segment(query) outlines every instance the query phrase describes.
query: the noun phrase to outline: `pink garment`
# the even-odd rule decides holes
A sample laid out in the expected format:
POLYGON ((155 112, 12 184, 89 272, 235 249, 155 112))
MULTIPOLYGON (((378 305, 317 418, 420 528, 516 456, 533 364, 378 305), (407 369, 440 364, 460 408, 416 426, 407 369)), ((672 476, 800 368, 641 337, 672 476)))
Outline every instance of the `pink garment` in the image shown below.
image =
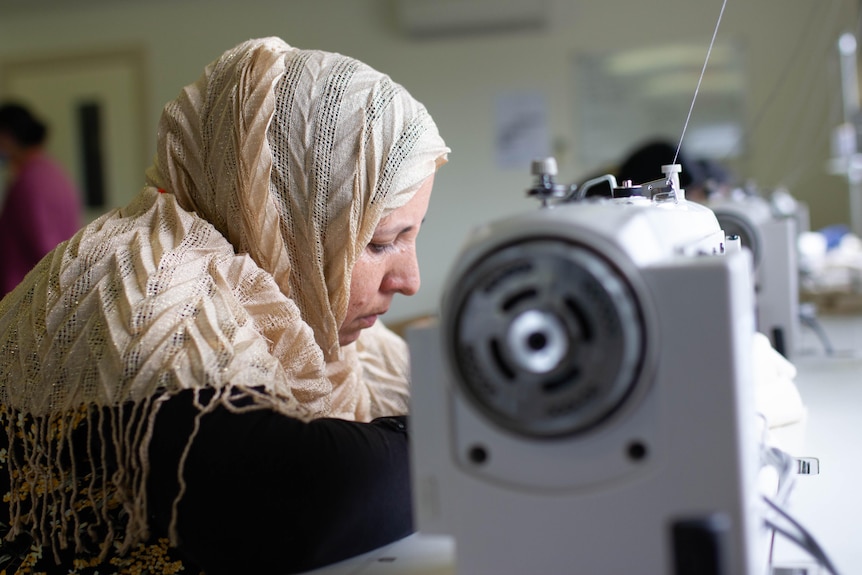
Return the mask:
POLYGON ((15 288, 37 262, 60 243, 70 238, 81 227, 81 199, 76 187, 60 166, 45 154, 37 153, 28 159, 7 191, 0 215, 0 298, 15 288))

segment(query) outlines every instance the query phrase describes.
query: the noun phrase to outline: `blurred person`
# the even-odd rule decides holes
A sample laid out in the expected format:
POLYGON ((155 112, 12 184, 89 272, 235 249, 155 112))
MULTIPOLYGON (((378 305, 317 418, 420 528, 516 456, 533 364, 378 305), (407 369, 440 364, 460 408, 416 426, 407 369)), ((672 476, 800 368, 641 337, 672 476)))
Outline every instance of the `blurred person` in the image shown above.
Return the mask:
POLYGON ((159 125, 156 158, 146 174, 148 184, 129 205, 103 215, 45 257, 25 280, 0 302, 0 446, 0 493, 6 494, 0 522, 7 532, 0 548, 0 570, 99 575, 126 573, 284 574, 305 571, 377 548, 413 532, 407 430, 409 369, 407 344, 379 321, 396 294, 413 295, 419 288, 416 240, 429 203, 436 169, 447 161, 448 150, 426 108, 390 77, 346 55, 292 47, 276 37, 241 42, 208 65, 201 76, 164 107, 159 125))
POLYGON ((38 262, 61 242, 69 239, 82 225, 81 195, 62 167, 44 151, 48 128, 24 106, 16 103, 0 104, 0 162, 7 163, 8 183, 0 214, 0 297, 11 291, 38 262))
POLYGON ((716 160, 709 158, 700 158, 695 160, 702 175, 702 187, 704 190, 704 197, 709 200, 729 197, 734 190, 737 189, 737 183, 731 171, 716 160))

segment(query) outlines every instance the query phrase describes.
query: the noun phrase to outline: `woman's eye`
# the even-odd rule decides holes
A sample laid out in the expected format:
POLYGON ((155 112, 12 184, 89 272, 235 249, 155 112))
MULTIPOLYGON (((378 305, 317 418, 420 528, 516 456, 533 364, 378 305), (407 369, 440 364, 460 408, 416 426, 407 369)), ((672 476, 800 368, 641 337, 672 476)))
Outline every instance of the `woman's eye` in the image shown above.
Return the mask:
POLYGON ((383 253, 392 248, 392 244, 376 243, 368 243, 368 249, 373 253, 378 254, 383 253))

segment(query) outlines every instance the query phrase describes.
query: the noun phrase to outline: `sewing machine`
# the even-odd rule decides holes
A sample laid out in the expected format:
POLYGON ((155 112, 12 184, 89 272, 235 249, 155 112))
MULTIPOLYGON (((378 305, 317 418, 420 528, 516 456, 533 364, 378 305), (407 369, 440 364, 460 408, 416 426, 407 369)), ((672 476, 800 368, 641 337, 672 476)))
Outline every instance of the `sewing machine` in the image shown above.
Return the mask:
POLYGON ((470 238, 449 277, 439 321, 408 331, 412 370, 411 434, 415 511, 419 533, 454 536, 455 571, 458 575, 548 573, 758 574, 765 572, 766 531, 759 516, 758 474, 760 466, 752 381, 752 339, 755 327, 750 252, 725 234, 711 209, 685 200, 678 183, 678 167, 668 166, 665 181, 615 189, 614 198, 554 201, 568 193, 539 171, 539 183, 530 193, 542 199, 543 208, 478 227, 470 238))
POLYGON ((737 194, 730 196, 712 197, 707 204, 713 211, 726 234, 739 236, 743 245, 752 252, 755 271, 754 275, 757 330, 768 336, 774 348, 791 360, 797 350, 800 326, 799 315, 799 274, 796 250, 797 233, 796 220, 791 217, 776 216, 770 202, 761 196, 749 194, 737 194))

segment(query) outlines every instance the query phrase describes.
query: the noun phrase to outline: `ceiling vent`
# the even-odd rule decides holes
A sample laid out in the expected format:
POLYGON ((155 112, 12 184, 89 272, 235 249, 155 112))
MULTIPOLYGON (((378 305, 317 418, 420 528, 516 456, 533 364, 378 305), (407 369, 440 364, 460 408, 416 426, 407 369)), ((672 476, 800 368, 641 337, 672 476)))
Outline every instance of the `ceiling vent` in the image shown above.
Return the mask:
POLYGON ((397 0, 398 22, 406 34, 413 36, 439 36, 472 33, 536 29, 544 27, 548 21, 548 0, 397 0))

